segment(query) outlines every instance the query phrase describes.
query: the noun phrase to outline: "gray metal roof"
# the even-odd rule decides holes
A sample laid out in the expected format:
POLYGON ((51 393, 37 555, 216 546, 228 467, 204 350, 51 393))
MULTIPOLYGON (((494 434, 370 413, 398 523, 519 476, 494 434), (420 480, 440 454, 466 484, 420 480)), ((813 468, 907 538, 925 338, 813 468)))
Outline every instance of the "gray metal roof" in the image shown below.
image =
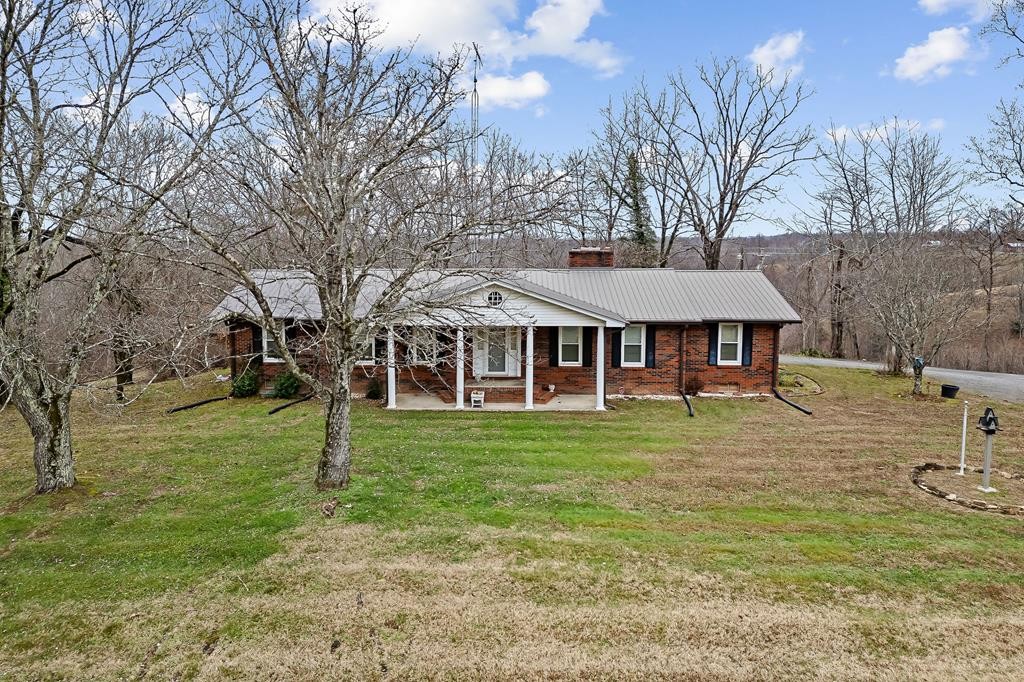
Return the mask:
MULTIPOLYGON (((503 282, 574 308, 589 310, 601 317, 637 322, 664 322, 691 323, 730 321, 797 323, 801 318, 763 273, 756 271, 700 271, 661 269, 593 268, 569 268, 565 269, 530 269, 514 271, 495 271, 494 276, 469 276, 463 273, 449 277, 443 272, 421 273, 425 282, 439 282, 448 291, 474 287, 485 281, 503 282)), ((275 317, 316 319, 320 317, 319 298, 308 273, 297 271, 266 270, 253 273, 274 311, 275 317)), ((239 286, 221 302, 211 314, 214 319, 233 314, 259 316, 254 299, 239 286)), ((362 289, 360 309, 365 310, 386 285, 389 271, 371 271, 362 289)))
POLYGON ((529 281, 567 296, 605 308, 632 322, 685 322, 736 321, 797 323, 801 318, 761 271, 705 271, 663 269, 593 268, 523 270, 518 274, 529 281))

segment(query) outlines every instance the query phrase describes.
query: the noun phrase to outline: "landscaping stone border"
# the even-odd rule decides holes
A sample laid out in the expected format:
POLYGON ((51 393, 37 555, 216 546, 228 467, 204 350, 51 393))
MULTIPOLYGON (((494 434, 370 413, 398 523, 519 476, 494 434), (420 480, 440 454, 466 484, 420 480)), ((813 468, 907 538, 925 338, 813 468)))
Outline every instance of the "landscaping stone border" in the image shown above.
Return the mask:
MULTIPOLYGON (((910 479, 917 487, 931 494, 949 501, 971 509, 1024 517, 1024 505, 1010 505, 960 497, 956 494, 945 491, 922 480, 923 475, 928 471, 947 470, 959 470, 959 466, 951 466, 935 463, 926 463, 914 467, 911 472, 910 479)), ((1020 480, 1024 477, 1018 474, 1012 474, 1005 472, 993 470, 992 474, 1007 480, 1020 480)), ((975 473, 983 473, 983 469, 979 467, 966 467, 965 470, 975 473)))

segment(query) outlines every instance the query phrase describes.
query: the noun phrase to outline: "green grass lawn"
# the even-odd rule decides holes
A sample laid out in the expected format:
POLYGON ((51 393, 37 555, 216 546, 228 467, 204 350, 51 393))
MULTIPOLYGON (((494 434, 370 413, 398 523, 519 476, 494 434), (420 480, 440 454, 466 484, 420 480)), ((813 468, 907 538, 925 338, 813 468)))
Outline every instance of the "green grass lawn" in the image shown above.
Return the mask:
MULTIPOLYGON (((311 402, 268 417, 271 400, 231 400, 168 416, 164 409, 223 391, 204 376, 189 387, 163 383, 117 415, 81 403, 74 416, 80 486, 55 496, 32 496, 31 441, 16 412, 0 413, 0 679, 137 679, 585 677, 937 677, 1024 672, 1024 519, 967 511, 916 490, 909 482, 910 467, 923 461, 956 462, 959 442, 959 402, 903 398, 910 382, 859 371, 805 368, 826 392, 799 399, 816 411, 809 418, 773 400, 697 400, 695 420, 676 402, 623 402, 607 414, 390 412, 365 404, 355 408, 353 480, 332 520, 320 517, 319 506, 328 496, 311 487, 323 421, 311 402)), ((997 441, 996 462, 1002 470, 1024 471, 1024 408, 993 402, 1006 429, 997 441)), ((978 464, 981 436, 971 430, 971 455, 978 464)))

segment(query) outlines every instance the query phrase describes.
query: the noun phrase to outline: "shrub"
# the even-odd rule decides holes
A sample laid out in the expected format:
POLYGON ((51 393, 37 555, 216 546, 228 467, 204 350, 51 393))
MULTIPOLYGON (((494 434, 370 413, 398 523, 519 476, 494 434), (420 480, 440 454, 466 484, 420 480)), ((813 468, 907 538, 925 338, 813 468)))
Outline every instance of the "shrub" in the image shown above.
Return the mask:
POLYGON ((369 380, 365 396, 368 400, 381 400, 384 396, 383 389, 379 380, 375 377, 369 380))
POLYGON ((686 379, 684 388, 684 392, 688 395, 694 396, 701 392, 704 388, 704 383, 698 376, 691 376, 686 379))
POLYGON ((259 381, 256 372, 251 369, 247 369, 233 380, 230 396, 238 398, 251 397, 259 391, 259 381))
POLYGON ((811 348, 805 348, 800 350, 797 354, 801 356, 815 358, 831 358, 830 354, 813 347, 811 348))
POLYGON ((290 372, 284 372, 277 375, 275 379, 271 397, 283 399, 287 399, 294 398, 298 393, 301 386, 299 379, 290 372))

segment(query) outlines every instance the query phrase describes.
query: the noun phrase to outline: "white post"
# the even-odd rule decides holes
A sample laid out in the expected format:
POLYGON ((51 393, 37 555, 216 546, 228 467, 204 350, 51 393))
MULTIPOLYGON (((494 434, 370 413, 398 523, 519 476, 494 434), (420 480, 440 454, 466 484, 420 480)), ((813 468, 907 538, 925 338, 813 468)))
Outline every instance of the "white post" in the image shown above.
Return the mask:
POLYGON ((396 385, 397 387, 396 374, 395 347, 395 335, 393 327, 389 327, 387 338, 387 408, 392 409, 397 407, 396 385))
POLYGON ((464 409, 465 367, 465 346, 464 329, 460 326, 457 330, 456 341, 456 409, 464 409))
POLYGON ((530 410, 534 409, 534 328, 532 324, 526 327, 525 390, 525 410, 530 410))
POLYGON ((984 493, 991 493, 998 491, 990 485, 990 479, 992 459, 992 451, 994 434, 987 431, 986 437, 983 471, 983 478, 982 485, 977 488, 984 493))
POLYGON ((596 373, 596 410, 602 411, 606 409, 605 406, 605 327, 596 327, 597 334, 596 373))
POLYGON ((966 439, 968 419, 968 401, 964 401, 964 406, 962 428, 962 435, 960 461, 958 475, 962 476, 965 475, 965 463, 966 443, 966 439))

